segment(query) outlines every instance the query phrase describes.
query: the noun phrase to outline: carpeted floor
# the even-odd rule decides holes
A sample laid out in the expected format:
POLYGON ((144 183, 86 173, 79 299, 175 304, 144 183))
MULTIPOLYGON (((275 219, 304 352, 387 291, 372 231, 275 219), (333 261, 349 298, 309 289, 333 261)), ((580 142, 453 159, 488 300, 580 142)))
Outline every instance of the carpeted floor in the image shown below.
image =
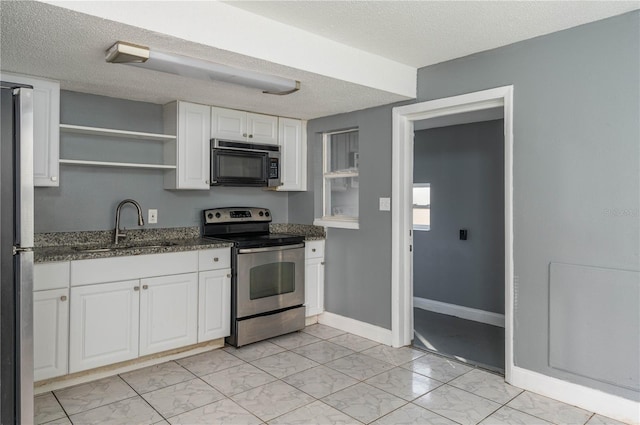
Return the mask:
POLYGON ((504 359, 505 337, 504 328, 419 309, 414 307, 414 336, 413 345, 418 348, 425 349, 469 363, 504 373, 504 359))

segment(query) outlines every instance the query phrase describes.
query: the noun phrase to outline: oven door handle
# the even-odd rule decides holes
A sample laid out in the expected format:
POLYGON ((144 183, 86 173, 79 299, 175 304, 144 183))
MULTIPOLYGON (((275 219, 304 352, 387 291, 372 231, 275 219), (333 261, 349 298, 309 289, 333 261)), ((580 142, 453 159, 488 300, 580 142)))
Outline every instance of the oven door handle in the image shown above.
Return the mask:
POLYGON ((238 249, 238 254, 242 254, 259 253, 265 252, 280 251, 292 249, 302 248, 305 246, 303 242, 298 244, 276 246, 272 247, 256 248, 238 249))

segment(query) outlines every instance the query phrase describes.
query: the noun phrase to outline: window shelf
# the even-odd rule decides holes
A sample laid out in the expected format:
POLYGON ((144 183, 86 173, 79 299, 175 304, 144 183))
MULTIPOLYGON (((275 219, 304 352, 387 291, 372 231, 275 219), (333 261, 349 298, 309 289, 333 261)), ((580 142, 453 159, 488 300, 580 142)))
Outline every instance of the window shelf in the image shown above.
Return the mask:
POLYGON ((340 171, 336 171, 325 173, 323 176, 330 179, 337 178, 357 177, 360 175, 359 174, 358 170, 338 170, 340 171))
POLYGON ((324 217, 314 220, 313 224, 317 226, 330 227, 334 228, 355 229, 359 229, 359 219, 346 216, 332 216, 330 217, 324 217))
POLYGON ((70 133, 105 136, 153 141, 165 141, 176 140, 176 136, 163 134, 139 132, 113 129, 65 124, 60 124, 60 130, 63 132, 70 133))

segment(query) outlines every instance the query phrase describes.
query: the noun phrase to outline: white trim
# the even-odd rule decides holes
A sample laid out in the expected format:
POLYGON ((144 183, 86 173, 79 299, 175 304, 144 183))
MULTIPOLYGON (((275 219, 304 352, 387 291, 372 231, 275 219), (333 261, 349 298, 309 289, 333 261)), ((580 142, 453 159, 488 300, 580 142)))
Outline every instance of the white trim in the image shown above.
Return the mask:
POLYGON ((392 337, 390 330, 364 322, 343 316, 328 312, 318 315, 318 323, 322 324, 359 336, 387 345, 391 345, 392 337))
POLYGON ((318 322, 318 315, 312 315, 314 316, 309 316, 305 318, 305 327, 308 326, 319 323, 318 322))
POLYGON ((413 125, 415 121, 495 108, 503 108, 504 124, 505 237, 505 374, 507 382, 511 382, 511 371, 514 364, 513 357, 513 214, 513 86, 506 86, 442 99, 392 108, 392 217, 392 299, 392 343, 396 347, 410 344, 413 334, 413 324, 412 303, 413 299, 412 276, 412 256, 413 234, 411 227, 413 168, 413 125))
POLYGON ((576 406, 616 420, 635 425, 640 424, 640 403, 577 384, 572 383, 513 365, 510 383, 514 386, 576 406))
POLYGON ((329 227, 334 228, 355 229, 359 229, 359 222, 356 220, 346 220, 324 217, 322 218, 318 218, 313 221, 313 225, 318 226, 329 227))
POLYGON ((35 383, 34 390, 35 395, 85 383, 104 378, 154 365, 195 355, 224 347, 224 338, 217 339, 191 346, 150 355, 127 361, 75 373, 37 382, 35 383))
POLYGON ((465 319, 488 324, 505 328, 505 316, 501 314, 454 304, 418 297, 413 297, 414 307, 426 310, 453 316, 465 319))

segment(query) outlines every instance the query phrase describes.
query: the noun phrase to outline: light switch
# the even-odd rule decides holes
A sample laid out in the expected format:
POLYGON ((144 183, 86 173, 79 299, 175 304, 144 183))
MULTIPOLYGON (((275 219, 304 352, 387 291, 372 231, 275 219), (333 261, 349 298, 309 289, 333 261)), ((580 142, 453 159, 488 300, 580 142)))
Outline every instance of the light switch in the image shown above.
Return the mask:
POLYGON ((390 211, 391 209, 391 199, 389 198, 388 198, 383 197, 379 198, 379 210, 382 211, 390 211))
POLYGON ((149 209, 148 212, 148 222, 149 224, 153 224, 157 223, 158 217, 158 210, 156 209, 149 209))

